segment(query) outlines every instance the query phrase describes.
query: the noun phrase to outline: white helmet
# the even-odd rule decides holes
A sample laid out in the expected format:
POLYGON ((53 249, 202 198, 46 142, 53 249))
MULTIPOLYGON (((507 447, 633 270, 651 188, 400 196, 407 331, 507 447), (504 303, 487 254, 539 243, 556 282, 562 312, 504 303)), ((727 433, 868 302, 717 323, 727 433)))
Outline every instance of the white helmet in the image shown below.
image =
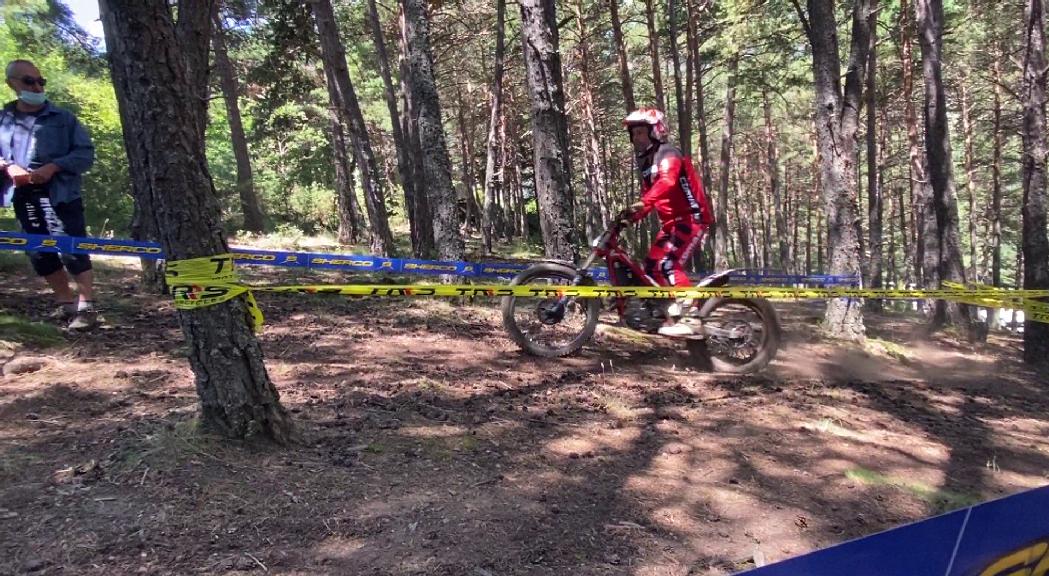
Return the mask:
POLYGON ((625 117, 622 124, 629 130, 633 127, 637 126, 646 125, 650 127, 649 134, 652 139, 661 142, 666 142, 668 134, 668 130, 663 112, 655 108, 641 108, 632 112, 625 117))

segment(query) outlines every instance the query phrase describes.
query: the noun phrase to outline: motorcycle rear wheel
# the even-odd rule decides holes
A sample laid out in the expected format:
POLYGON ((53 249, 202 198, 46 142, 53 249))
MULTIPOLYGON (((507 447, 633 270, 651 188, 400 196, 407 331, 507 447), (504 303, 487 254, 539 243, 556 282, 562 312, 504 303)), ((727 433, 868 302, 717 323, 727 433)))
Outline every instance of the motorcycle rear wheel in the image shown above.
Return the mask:
POLYGON ((781 339, 781 331, 775 310, 766 299, 723 299, 719 298, 707 302, 702 309, 702 316, 706 338, 699 340, 688 340, 687 347, 695 366, 701 369, 734 374, 749 374, 763 369, 775 358, 781 339))

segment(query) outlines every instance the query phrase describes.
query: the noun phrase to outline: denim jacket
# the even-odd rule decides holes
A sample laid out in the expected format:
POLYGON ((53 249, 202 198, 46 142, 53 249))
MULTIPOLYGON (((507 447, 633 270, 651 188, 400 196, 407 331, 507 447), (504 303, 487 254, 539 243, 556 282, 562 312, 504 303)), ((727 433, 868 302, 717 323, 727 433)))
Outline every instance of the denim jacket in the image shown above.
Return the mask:
MULTIPOLYGON (((81 197, 81 175, 91 167, 95 159, 94 146, 87 132, 73 114, 47 102, 40 112, 32 129, 28 169, 35 169, 52 162, 61 168, 48 184, 51 203, 58 204, 73 201, 81 197)), ((11 139, 15 121, 15 102, 10 102, 0 110, 0 157, 7 161, 12 159, 11 139)), ((0 174, 0 198, 11 187, 10 179, 4 174, 0 174)))

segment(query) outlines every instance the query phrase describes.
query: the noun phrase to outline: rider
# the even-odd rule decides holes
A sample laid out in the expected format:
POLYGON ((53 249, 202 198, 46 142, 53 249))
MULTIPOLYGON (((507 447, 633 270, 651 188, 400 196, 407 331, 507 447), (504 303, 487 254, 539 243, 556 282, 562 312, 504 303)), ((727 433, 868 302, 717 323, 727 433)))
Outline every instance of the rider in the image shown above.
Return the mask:
MULTIPOLYGON (((668 132, 663 113, 656 108, 643 108, 630 113, 623 121, 635 150, 642 179, 641 199, 624 211, 622 216, 637 223, 655 209, 661 222, 661 229, 654 240, 645 261, 645 272, 661 286, 687 287, 691 285, 683 265, 714 223, 714 216, 700 179, 697 175, 690 158, 679 149, 668 142, 668 132)), ((664 336, 687 337, 696 334, 696 330, 682 314, 692 305, 690 301, 680 299, 668 307, 667 324, 660 328, 659 333, 664 336)))

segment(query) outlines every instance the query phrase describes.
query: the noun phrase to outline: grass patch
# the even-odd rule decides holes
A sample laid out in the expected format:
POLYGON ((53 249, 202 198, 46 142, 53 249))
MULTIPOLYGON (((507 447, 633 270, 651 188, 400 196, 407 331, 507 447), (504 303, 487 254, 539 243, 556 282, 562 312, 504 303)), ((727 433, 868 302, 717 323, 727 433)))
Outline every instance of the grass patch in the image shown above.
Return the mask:
POLYGON ((853 437, 854 433, 842 425, 842 421, 838 419, 822 418, 811 426, 816 430, 822 433, 826 433, 841 437, 853 437))
POLYGON ((42 458, 33 454, 23 453, 19 451, 13 451, 8 453, 4 453, 0 459, 0 477, 17 478, 27 467, 43 462, 42 458))
MULTIPOLYGON (((0 251, 0 273, 13 274, 21 272, 25 272, 30 269, 27 258, 20 252, 6 251, 0 251)), ((0 225, 0 229, 4 228, 0 225)))
POLYGON ((877 355, 887 356, 906 364, 914 361, 914 356, 911 350, 905 347, 893 342, 876 338, 868 338, 864 344, 865 349, 870 353, 877 355))
POLYGON ((846 472, 846 478, 873 486, 887 486, 916 497, 930 504, 935 512, 944 512, 974 505, 983 501, 978 496, 939 489, 923 483, 885 475, 869 470, 861 468, 856 468, 846 472))
POLYGON ((57 327, 44 323, 30 321, 20 317, 0 312, 0 340, 38 346, 52 346, 61 344, 65 342, 62 332, 57 327))
POLYGON ((624 399, 617 396, 608 395, 601 397, 598 401, 599 405, 604 408, 605 412, 619 421, 623 423, 637 421, 637 416, 633 407, 624 399))
POLYGON ((193 418, 173 425, 166 425, 142 438, 141 443, 124 451, 118 459, 117 470, 129 471, 144 463, 152 468, 162 470, 171 469, 188 460, 201 459, 220 460, 214 452, 222 447, 222 439, 201 430, 197 419, 193 418))

